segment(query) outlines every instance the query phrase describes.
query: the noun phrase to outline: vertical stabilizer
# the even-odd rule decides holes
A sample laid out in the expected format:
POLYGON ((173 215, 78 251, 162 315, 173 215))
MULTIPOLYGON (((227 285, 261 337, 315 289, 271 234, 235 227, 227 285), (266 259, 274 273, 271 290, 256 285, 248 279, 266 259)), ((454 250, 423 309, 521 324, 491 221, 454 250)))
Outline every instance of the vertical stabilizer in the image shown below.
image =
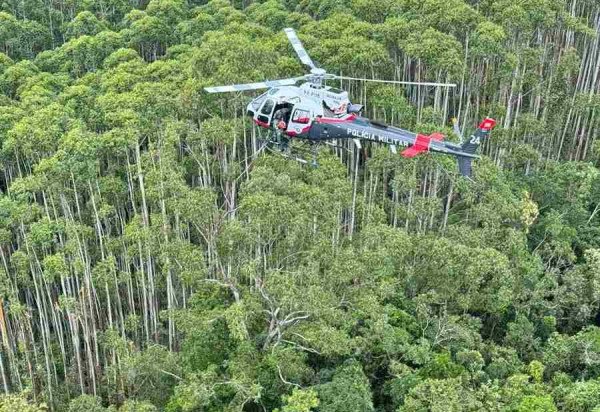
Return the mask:
MULTIPOLYGON (((488 138, 491 131, 496 126, 496 121, 491 118, 485 118, 479 125, 477 129, 461 146, 463 152, 470 155, 474 155, 485 139, 488 138)), ((469 177, 471 176, 472 169, 471 165, 472 161, 472 157, 467 157, 458 155, 458 165, 460 173, 464 176, 469 177)))

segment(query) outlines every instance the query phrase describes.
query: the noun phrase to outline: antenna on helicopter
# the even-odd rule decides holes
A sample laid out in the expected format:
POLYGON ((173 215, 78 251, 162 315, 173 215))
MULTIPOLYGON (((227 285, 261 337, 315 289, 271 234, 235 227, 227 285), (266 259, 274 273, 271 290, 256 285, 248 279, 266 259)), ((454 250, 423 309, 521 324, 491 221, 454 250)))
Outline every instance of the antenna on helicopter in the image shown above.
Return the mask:
POLYGON ((238 92, 250 90, 256 90, 281 86, 289 86, 294 85, 300 81, 304 80, 308 81, 317 88, 323 87, 324 80, 353 80, 392 84, 441 87, 456 87, 456 84, 450 83, 424 82, 415 82, 388 80, 372 79, 343 76, 327 73, 325 69, 320 68, 316 66, 305 49, 293 28, 285 28, 284 31, 293 48, 301 62, 310 70, 309 74, 297 77, 274 80, 253 83, 229 85, 225 86, 207 87, 203 88, 209 93, 232 92, 238 92))

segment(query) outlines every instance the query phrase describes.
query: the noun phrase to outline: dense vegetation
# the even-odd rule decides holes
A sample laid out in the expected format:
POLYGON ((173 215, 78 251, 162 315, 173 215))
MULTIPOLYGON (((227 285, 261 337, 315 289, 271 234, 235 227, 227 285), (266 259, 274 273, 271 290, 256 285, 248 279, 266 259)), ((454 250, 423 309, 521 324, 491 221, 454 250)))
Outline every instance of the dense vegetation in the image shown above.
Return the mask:
POLYGON ((293 0, 250 1, 120 0, 1 0, 0 5, 0 387, 0 411, 278 411, 282 412, 455 411, 600 411, 600 49, 600 4, 595 0, 293 0), (459 177, 453 159, 428 155, 408 161, 378 145, 320 152, 320 168, 312 169, 259 150, 258 132, 243 115, 249 95, 206 95, 204 86, 304 74, 281 28, 295 27, 313 59, 332 72, 356 77, 457 82, 456 90, 384 87, 354 81, 341 84, 378 119, 424 132, 442 130, 452 136, 448 118, 457 115, 467 134, 484 115, 500 121, 475 168, 474 182, 459 177))

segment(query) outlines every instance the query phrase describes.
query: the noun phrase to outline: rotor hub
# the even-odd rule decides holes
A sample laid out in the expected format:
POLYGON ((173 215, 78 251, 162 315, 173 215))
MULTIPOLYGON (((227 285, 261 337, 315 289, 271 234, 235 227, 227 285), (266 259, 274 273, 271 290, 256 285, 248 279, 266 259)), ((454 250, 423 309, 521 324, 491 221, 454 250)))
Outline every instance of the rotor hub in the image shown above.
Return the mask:
POLYGON ((308 77, 314 87, 321 88, 326 77, 326 72, 324 69, 315 67, 311 69, 311 73, 308 77))

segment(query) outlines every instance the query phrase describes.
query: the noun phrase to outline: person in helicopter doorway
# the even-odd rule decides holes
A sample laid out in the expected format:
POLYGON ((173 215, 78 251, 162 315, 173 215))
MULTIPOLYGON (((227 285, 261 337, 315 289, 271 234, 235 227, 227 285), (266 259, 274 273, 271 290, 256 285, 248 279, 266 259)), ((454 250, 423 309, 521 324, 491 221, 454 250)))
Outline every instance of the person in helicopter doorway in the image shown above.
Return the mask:
POLYGON ((282 152, 287 152, 289 145, 289 139, 285 133, 289 120, 291 112, 291 108, 287 106, 281 106, 283 107, 277 108, 273 116, 273 124, 275 128, 275 133, 276 143, 279 145, 282 152))

